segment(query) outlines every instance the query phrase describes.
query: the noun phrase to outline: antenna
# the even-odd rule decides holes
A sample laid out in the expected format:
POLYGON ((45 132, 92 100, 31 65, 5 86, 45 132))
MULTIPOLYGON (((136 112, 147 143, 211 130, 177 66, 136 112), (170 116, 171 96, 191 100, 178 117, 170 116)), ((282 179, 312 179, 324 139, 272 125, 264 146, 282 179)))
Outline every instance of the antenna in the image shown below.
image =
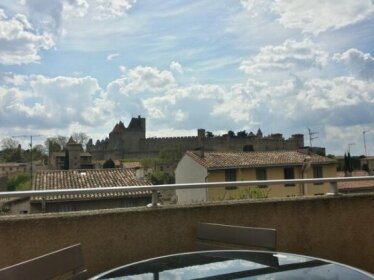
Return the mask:
POLYGON ((313 140, 318 138, 318 132, 314 132, 310 130, 312 129, 308 128, 309 138, 310 143, 310 147, 314 147, 312 146, 312 142, 313 140))
POLYGON ((13 138, 30 138, 30 154, 31 158, 30 163, 30 172, 31 182, 31 186, 32 188, 33 176, 33 137, 40 137, 44 135, 19 135, 17 136, 10 136, 13 138))

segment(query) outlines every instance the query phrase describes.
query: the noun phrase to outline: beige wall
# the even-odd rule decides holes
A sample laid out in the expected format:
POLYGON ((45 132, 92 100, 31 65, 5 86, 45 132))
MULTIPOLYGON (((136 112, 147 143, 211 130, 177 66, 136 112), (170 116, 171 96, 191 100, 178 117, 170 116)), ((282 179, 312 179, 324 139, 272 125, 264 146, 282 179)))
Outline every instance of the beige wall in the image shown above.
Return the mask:
MULTIPOLYGON (((302 187, 299 183, 294 186, 275 185, 259 188, 254 186, 250 187, 239 187, 234 190, 230 190, 223 188, 212 188, 208 190, 208 200, 212 201, 228 199, 236 199, 242 197, 254 196, 258 195, 271 198, 274 197, 285 197, 298 196, 302 195, 302 187), (251 189, 250 194, 247 189, 251 189)), ((324 194, 329 192, 330 187, 328 182, 323 184, 305 184, 306 194, 311 195, 324 194)), ((245 169, 236 169, 236 175, 237 181, 256 180, 256 168, 247 168, 245 169)), ((266 167, 267 180, 284 179, 284 167, 266 167)), ((225 170, 210 170, 208 173, 208 182, 220 182, 225 181, 225 170)), ((336 164, 323 165, 323 177, 336 177, 336 164)), ((313 178, 313 170, 311 166, 304 171, 304 178, 313 178)), ((295 166, 294 169, 295 179, 302 178, 301 173, 301 166, 295 166)))
POLYGON ((85 262, 91 275, 95 274, 120 265, 152 257, 180 252, 193 250, 196 233, 196 223, 201 222, 213 222, 237 225, 276 228, 278 233, 277 251, 291 252, 325 258, 341 262, 374 272, 374 204, 374 194, 327 197, 293 198, 261 201, 221 202, 191 206, 171 206, 154 209, 144 208, 121 209, 59 214, 46 214, 0 217, 0 268, 76 243, 82 243, 85 262))
MULTIPOLYGON (((199 164, 193 159, 189 156, 185 154, 178 164, 175 171, 175 176, 176 184, 187 183, 196 183, 205 182, 207 174, 207 170, 199 164)), ((178 198, 178 204, 184 204, 194 202, 202 202, 207 200, 207 189, 205 188, 193 189, 182 189, 176 190, 176 194, 178 198)))
POLYGON ((0 164, 0 176, 14 175, 18 173, 26 172, 26 164, 19 164, 12 163, 8 164, 0 164))

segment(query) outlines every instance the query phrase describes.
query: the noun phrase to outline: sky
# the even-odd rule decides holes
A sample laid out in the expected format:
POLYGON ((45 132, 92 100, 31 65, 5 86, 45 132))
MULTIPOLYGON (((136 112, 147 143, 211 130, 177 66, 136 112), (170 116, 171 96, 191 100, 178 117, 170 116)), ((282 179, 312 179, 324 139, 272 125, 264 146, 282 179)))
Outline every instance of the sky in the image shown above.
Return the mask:
POLYGON ((197 128, 203 128, 217 135, 226 133, 228 130, 254 132, 260 127, 264 134, 281 133, 287 138, 294 133, 304 133, 305 144, 309 145, 308 127, 317 136, 312 145, 326 147, 327 153, 341 155, 350 148, 351 154, 364 155, 364 134, 368 154, 374 155, 374 0, 201 0, 197 1, 131 0, 1 0, 0 5, 0 139, 16 135, 43 135, 33 141, 42 142, 48 137, 84 132, 94 139, 104 139, 120 119, 127 125, 132 117, 143 116, 147 122, 147 137, 156 137, 197 135, 197 128))

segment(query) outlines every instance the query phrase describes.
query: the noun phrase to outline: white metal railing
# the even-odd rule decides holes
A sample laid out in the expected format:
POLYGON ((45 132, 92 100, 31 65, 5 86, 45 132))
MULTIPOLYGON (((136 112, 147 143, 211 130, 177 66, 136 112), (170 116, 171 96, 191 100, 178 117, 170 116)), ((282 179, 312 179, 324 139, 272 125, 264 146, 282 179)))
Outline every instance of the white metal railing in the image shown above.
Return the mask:
POLYGON ((321 183, 330 183, 330 194, 338 195, 337 182, 344 182, 361 181, 374 180, 374 176, 361 176, 359 177, 342 177, 322 178, 304 179, 272 180, 250 181, 217 182, 205 183, 192 183, 174 184, 156 185, 134 186, 123 186, 107 187, 87 188, 81 189, 73 188, 52 190, 22 191, 0 192, 0 198, 37 196, 44 197, 54 195, 88 194, 97 193, 128 192, 141 191, 152 191, 152 207, 156 207, 158 202, 158 191, 165 190, 190 189, 201 188, 205 188, 239 186, 275 185, 294 184, 321 183))

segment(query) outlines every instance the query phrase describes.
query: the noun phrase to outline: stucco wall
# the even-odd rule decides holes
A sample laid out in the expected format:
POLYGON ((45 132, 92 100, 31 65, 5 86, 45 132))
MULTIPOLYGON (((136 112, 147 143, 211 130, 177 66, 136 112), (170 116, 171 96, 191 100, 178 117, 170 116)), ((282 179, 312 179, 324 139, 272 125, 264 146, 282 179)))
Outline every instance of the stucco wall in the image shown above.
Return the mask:
MULTIPOLYGON (((302 186, 299 184, 295 184, 295 186, 273 185, 259 189, 255 186, 250 186, 251 190, 257 189, 256 191, 260 192, 270 198, 281 197, 298 196, 302 195, 301 190, 302 186)), ((229 190, 221 187, 219 188, 210 188, 208 191, 208 199, 211 201, 235 198, 245 195, 246 190, 250 187, 240 187, 234 190, 229 190)), ((330 191, 329 183, 319 184, 313 184, 305 184, 306 195, 324 194, 330 191)), ((236 175, 237 181, 256 180, 256 168, 244 168, 242 169, 236 169, 236 175)), ((268 180, 284 179, 284 167, 267 167, 266 170, 268 180)), ((221 182, 225 181, 225 170, 210 170, 208 174, 208 182, 221 182)), ((322 166, 323 170, 323 176, 326 177, 336 177, 336 164, 328 164, 322 166)), ((304 173, 304 178, 313 178, 313 167, 308 167, 304 173)), ((294 171, 295 179, 301 178, 301 166, 295 166, 294 171)))
MULTIPOLYGON (((190 157, 185 154, 179 162, 176 168, 175 173, 175 179, 177 184, 184 183, 197 183, 204 182, 207 175, 207 170, 200 165, 190 157)), ((184 189, 176 190, 176 194, 178 198, 178 204, 182 204, 194 202, 199 202, 206 201, 206 192, 207 192, 206 188, 200 188, 198 189, 184 189)))
POLYGON ((238 225, 275 228, 278 232, 278 250, 309 255, 335 260, 374 272, 374 201, 374 194, 352 195, 336 197, 318 197, 299 199, 293 198, 277 200, 214 203, 192 206, 171 206, 154 209, 144 208, 96 211, 67 214, 46 214, 0 217, 0 267, 10 265, 78 242, 82 243, 85 262, 91 275, 120 265, 155 256, 193 250, 197 222, 213 222, 238 225))

